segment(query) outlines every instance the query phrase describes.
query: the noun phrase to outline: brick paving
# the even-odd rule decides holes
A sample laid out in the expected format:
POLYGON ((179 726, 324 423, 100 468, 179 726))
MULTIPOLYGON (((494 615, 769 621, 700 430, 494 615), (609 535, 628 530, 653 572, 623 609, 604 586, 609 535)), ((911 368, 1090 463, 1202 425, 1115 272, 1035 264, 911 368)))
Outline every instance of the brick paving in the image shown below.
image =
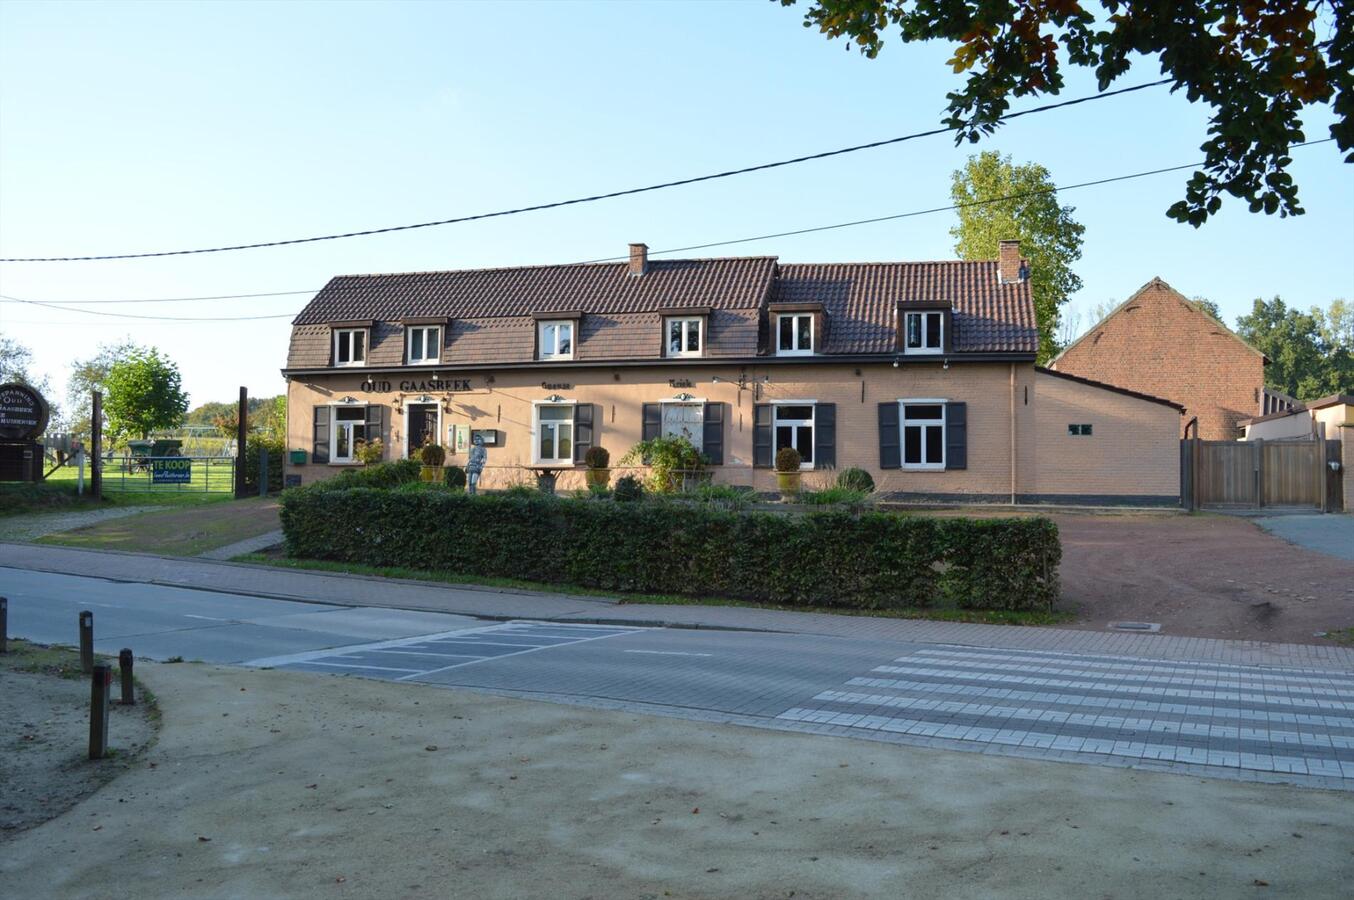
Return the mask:
POLYGON ((260 551, 283 543, 284 535, 282 529, 279 529, 198 554, 199 558, 223 561, 232 559, 237 556, 260 551))

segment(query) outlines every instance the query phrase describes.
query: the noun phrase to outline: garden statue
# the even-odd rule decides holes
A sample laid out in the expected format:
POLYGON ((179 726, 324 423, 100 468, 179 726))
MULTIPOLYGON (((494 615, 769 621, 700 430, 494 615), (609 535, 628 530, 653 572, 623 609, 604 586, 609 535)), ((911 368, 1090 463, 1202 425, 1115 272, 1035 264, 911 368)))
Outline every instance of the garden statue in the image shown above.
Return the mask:
POLYGON ((467 476, 467 494, 472 495, 477 494, 477 485, 486 460, 486 453, 483 438, 480 434, 474 434, 466 468, 467 476))

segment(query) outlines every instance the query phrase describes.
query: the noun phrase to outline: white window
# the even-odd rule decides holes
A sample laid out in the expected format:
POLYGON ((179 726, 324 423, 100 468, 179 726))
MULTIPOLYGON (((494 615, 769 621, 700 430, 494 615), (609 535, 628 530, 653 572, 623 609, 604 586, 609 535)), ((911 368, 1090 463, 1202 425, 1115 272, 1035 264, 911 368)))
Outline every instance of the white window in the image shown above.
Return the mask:
POLYGON ((905 353, 939 353, 943 351, 943 339, 944 313, 939 311, 930 311, 926 312, 909 312, 905 314, 905 353))
POLYGON ((667 332, 666 345, 668 357, 701 356, 703 344, 703 326, 701 317, 694 318, 670 318, 666 320, 667 332))
POLYGON ((901 410, 902 448, 903 452, 902 465, 904 469, 945 469, 945 402, 941 400, 900 400, 901 410))
POLYGON ((350 463, 355 461, 357 449, 366 441, 366 419, 367 411, 365 406, 332 407, 332 417, 330 461, 336 463, 350 463))
POLYGON ((544 464, 556 463, 573 465, 574 418, 575 408, 574 404, 537 404, 535 408, 536 414, 536 462, 544 464))
POLYGON ((434 364, 439 362, 442 336, 442 330, 440 326, 412 326, 407 328, 408 342, 407 353, 409 365, 428 364, 434 364))
POLYGON ((334 346, 333 357, 335 366, 360 366, 365 365, 367 334, 367 329, 335 329, 334 334, 334 346))
POLYGON ((685 437, 699 451, 703 451, 704 415, 705 404, 701 402, 663 402, 661 407, 662 415, 662 432, 663 436, 685 437))
POLYGON ((779 314, 776 322, 777 344, 777 355, 808 355, 813 353, 813 314, 809 313, 779 314))
POLYGON ((773 406, 774 443, 773 458, 784 447, 794 447, 801 455, 801 469, 812 469, 814 464, 815 405, 809 403, 786 403, 773 406))
POLYGON ((573 357, 573 344, 574 322, 566 320, 540 322, 538 328, 539 359, 569 359, 573 357))

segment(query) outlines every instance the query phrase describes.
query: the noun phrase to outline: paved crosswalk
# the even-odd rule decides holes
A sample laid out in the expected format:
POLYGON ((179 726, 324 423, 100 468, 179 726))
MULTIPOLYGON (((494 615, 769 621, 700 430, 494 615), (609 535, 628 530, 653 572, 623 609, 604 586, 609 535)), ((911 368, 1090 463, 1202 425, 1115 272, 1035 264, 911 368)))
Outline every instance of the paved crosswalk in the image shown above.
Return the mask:
POLYGON ((1203 766, 1253 772, 1354 779, 1354 673, 961 647, 932 647, 913 651, 778 715, 780 720, 999 747, 1017 747, 1062 756, 1113 757, 1168 766, 1203 766))

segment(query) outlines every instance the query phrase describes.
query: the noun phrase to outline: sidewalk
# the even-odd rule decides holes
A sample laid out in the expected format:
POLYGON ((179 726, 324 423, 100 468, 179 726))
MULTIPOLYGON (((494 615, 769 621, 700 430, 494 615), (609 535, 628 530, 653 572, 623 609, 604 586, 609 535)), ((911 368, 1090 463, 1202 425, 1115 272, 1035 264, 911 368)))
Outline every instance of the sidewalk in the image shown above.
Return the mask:
POLYGON ((616 624, 770 631, 866 639, 1182 660, 1354 671, 1354 648, 1298 644, 1234 641, 1155 634, 1131 634, 1032 627, 1000 626, 732 607, 628 605, 606 598, 517 591, 274 568, 267 566, 27 544, 0 543, 0 586, 5 567, 329 604, 431 611, 496 619, 533 619, 616 624))

